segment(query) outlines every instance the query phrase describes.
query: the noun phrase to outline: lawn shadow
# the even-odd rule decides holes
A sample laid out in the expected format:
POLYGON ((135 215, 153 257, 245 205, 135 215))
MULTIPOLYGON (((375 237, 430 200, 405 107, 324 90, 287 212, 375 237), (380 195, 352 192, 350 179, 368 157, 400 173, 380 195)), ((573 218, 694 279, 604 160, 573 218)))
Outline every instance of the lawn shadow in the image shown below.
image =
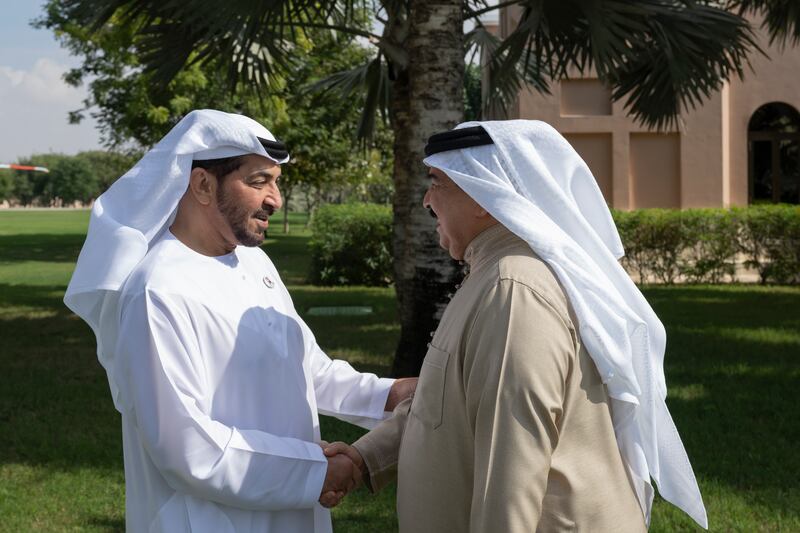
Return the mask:
POLYGON ((0 366, 3 370, 3 385, 0 389, 0 463, 46 464, 50 467, 67 470, 87 465, 120 468, 122 464, 119 416, 112 404, 105 372, 97 361, 95 339, 91 329, 62 303, 65 286, 35 286, 0 284, 0 336, 3 340, 3 349, 0 353, 0 366))
POLYGON ((668 391, 667 402, 698 477, 712 479, 731 487, 739 494, 775 511, 798 513, 800 457, 796 452, 796 444, 800 438, 800 322, 797 311, 800 307, 800 290, 750 287, 741 290, 721 290, 713 287, 647 288, 645 294, 666 326, 668 343, 665 363, 668 391))
POLYGON ((93 516, 88 519, 87 523, 95 528, 99 528, 103 531, 118 533, 124 533, 125 529, 125 520, 121 518, 111 518, 104 516, 93 516))
POLYGON ((0 235, 0 249, 2 253, 1 262, 41 261, 46 262, 76 262, 85 239, 85 234, 65 234, 61 235, 51 234, 22 234, 18 235, 0 235))

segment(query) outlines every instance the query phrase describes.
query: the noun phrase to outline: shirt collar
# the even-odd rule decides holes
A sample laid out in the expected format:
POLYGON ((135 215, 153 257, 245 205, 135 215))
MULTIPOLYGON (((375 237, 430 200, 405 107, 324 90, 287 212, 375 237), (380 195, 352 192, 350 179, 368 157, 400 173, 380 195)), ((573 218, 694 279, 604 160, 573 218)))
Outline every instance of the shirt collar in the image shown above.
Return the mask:
POLYGON ((464 261, 470 266, 470 273, 479 269, 484 265, 492 262, 502 255, 510 248, 517 247, 521 245, 530 248, 525 242, 501 224, 497 223, 483 231, 473 239, 466 249, 464 256, 464 261))

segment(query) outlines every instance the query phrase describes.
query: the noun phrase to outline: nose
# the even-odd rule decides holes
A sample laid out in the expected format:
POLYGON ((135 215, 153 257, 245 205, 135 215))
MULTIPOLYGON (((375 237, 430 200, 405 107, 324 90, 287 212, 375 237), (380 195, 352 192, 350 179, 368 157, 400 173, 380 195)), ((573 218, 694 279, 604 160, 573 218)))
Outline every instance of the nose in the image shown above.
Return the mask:
POLYGON ((278 187, 276 183, 269 191, 262 202, 263 204, 272 206, 275 211, 280 210, 283 204, 282 196, 278 187))
POLYGON ((425 209, 429 209, 430 203, 429 194, 430 196, 430 188, 427 188, 425 194, 423 198, 422 204, 425 209))

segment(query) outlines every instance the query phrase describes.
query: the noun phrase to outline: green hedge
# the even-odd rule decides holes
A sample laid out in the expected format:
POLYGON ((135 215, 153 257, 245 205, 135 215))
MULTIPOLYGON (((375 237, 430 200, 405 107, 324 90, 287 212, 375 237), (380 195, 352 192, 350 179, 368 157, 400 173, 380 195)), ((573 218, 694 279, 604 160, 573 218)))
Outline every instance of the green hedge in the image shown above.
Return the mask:
MULTIPOLYGON (((645 283, 673 283, 679 280, 696 283, 719 283, 735 279, 735 267, 737 260, 758 272, 762 283, 800 284, 800 206, 778 205, 765 205, 730 209, 689 209, 685 210, 647 209, 626 212, 611 210, 627 254, 622 261, 625 268, 645 283)), ((312 256, 310 282, 321 285, 388 285, 392 279, 392 256, 391 252, 392 216, 390 207, 372 204, 345 204, 320 206, 311 219, 312 236, 310 244, 312 256)))
POLYGON ((311 271, 309 277, 311 283, 321 285, 356 285, 385 286, 391 283, 392 277, 392 212, 389 206, 361 203, 322 206, 315 211, 310 222, 312 236, 310 241, 311 255, 311 271))
POLYGON ((762 283, 792 284, 800 282, 800 206, 778 205, 765 205, 745 208, 668 210, 664 209, 649 209, 626 212, 611 210, 627 253, 622 263, 629 271, 637 273, 642 282, 673 283, 680 278, 690 282, 705 283, 717 283, 733 278, 737 258, 758 272, 762 283))

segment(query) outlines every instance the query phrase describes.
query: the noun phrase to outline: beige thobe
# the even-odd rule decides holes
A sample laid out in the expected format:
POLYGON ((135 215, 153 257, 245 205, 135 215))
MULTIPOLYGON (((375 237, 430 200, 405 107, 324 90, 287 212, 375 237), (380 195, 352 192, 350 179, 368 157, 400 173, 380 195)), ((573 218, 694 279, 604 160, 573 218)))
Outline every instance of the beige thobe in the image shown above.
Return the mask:
POLYGON ((584 531, 645 532, 644 518, 625 471, 614 435, 606 390, 592 361, 580 342, 565 295, 549 267, 534 254, 526 243, 498 224, 478 235, 464 254, 471 270, 446 309, 425 358, 415 396, 397 407, 394 416, 354 443, 366 462, 371 489, 378 490, 398 475, 397 510, 401 532, 519 532, 584 531))

